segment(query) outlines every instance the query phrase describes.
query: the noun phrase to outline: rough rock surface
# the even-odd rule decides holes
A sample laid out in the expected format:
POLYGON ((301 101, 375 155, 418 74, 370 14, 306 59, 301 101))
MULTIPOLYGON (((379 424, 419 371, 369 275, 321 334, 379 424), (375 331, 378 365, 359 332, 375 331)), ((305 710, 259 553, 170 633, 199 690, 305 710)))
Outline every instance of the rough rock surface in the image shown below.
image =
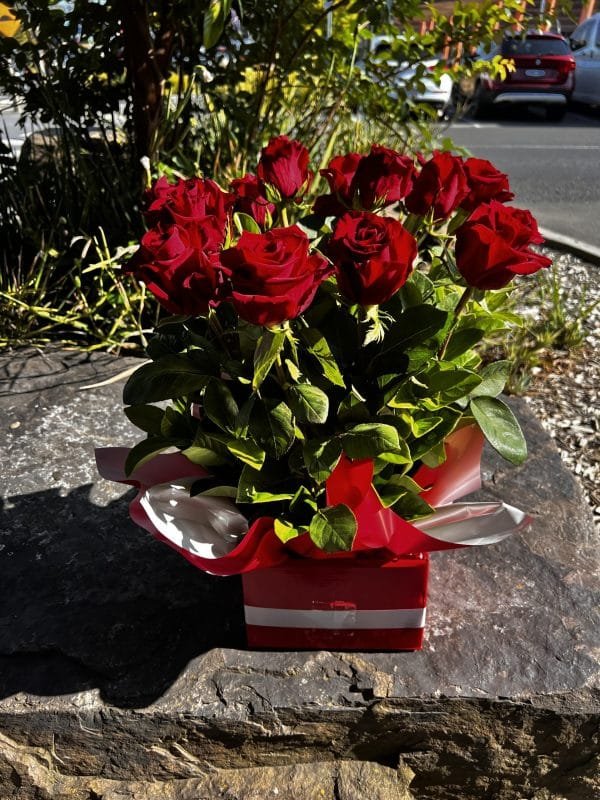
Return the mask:
POLYGON ((61 351, 29 352, 0 358, 1 494, 0 563, 0 800, 228 798, 284 797, 288 800, 410 798, 595 800, 600 796, 599 733, 598 538, 577 482, 561 463, 553 444, 520 401, 514 405, 525 427, 531 455, 526 465, 517 469, 486 452, 482 497, 503 497, 537 517, 528 533, 492 547, 437 554, 433 557, 427 639, 421 653, 252 652, 245 650, 239 579, 206 577, 127 520, 127 503, 132 494, 95 476, 93 447, 134 442, 138 436, 121 413, 121 382, 83 389, 137 362, 61 351))

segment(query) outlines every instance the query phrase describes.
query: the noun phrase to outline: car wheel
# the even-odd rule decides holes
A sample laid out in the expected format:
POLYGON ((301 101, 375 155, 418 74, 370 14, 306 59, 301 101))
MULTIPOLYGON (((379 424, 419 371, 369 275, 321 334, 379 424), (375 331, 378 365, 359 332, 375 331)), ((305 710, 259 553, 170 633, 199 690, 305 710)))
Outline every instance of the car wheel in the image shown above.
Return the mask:
POLYGON ((480 84, 478 85, 471 99, 469 111, 470 115, 473 119, 484 119, 488 117, 490 113, 491 107, 489 103, 484 101, 482 97, 483 92, 480 84))
POLYGON ((551 106, 546 109, 546 117, 548 121, 557 122, 562 121, 565 116, 567 112, 567 108, 564 106, 551 106))

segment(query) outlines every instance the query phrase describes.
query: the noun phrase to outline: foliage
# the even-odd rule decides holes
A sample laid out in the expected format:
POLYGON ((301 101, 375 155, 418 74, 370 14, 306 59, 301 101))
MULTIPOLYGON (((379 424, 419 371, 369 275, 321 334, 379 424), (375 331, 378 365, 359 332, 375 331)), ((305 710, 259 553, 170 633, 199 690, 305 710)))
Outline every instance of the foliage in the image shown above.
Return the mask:
POLYGON ((514 288, 506 302, 514 310, 523 310, 523 324, 514 330, 509 337, 492 336, 483 350, 484 360, 500 357, 507 360, 510 366, 506 389, 509 393, 520 394, 526 392, 536 371, 550 369, 554 352, 576 353, 585 343, 585 324, 596 308, 597 302, 587 302, 587 286, 578 285, 565 288, 561 283, 558 272, 558 266, 554 263, 551 272, 538 274, 528 283, 514 288))
MULTIPOLYGON (((129 473, 164 450, 175 447, 192 462, 206 468, 210 476, 199 481, 194 491, 233 496, 247 518, 272 517, 276 534, 285 541, 306 533, 316 546, 328 552, 351 549, 357 525, 350 507, 329 502, 325 484, 342 458, 373 461, 373 486, 383 504, 410 521, 432 512, 411 476, 419 465, 436 466, 445 459, 444 441, 454 429, 475 421, 493 446, 512 463, 521 463, 526 455, 524 438, 510 409, 499 398, 511 367, 506 361, 484 365, 477 349, 485 337, 511 329, 519 319, 503 309, 504 292, 486 292, 465 284, 455 262, 455 239, 469 214, 464 207, 476 197, 476 180, 453 198, 450 209, 441 219, 432 208, 420 215, 406 211, 422 188, 411 160, 386 151, 384 167, 362 171, 369 180, 388 187, 385 194, 375 192, 366 212, 367 188, 319 198, 343 206, 330 217, 319 216, 302 200, 306 176, 301 145, 279 137, 262 157, 257 172, 273 181, 262 186, 275 209, 266 218, 264 233, 256 221, 234 210, 232 221, 222 220, 224 240, 215 239, 215 252, 196 262, 190 250, 180 262, 186 280, 178 281, 176 257, 162 263, 163 242, 152 249, 156 235, 213 228, 223 207, 214 201, 214 187, 201 181, 157 186, 151 196, 150 229, 130 269, 152 277, 150 285, 169 309, 198 300, 199 287, 208 292, 202 312, 163 319, 148 345, 150 359, 130 377, 123 393, 129 418, 148 435, 131 450, 126 466, 129 473), (297 294, 295 309, 261 324, 257 315, 280 313, 279 283, 284 280, 288 299, 296 293, 297 284, 285 261, 265 283, 261 271, 274 243, 272 231, 297 239, 301 232, 315 259, 326 253, 331 265, 326 276, 316 278, 314 299, 306 301, 304 287, 297 294), (374 261, 346 263, 338 248, 341 228, 357 221, 418 244, 418 266, 410 273, 416 247, 408 261, 406 275, 393 285, 386 283, 397 264, 384 248, 374 261), (381 299, 355 297, 357 282, 381 269, 381 281, 375 287, 381 299), (199 283, 216 268, 225 284, 199 283), (402 221, 385 222, 385 210, 393 204, 402 221), (342 205, 354 202, 353 212, 342 205), (209 202, 218 212, 207 212, 209 202)), ((360 178, 360 163, 375 164, 382 152, 376 148, 352 167, 360 178)), ((505 176, 497 172, 497 194, 505 193, 505 176)), ((462 170, 462 159, 453 159, 453 169, 462 170)), ((442 185, 436 197, 450 191, 442 185)))
MULTIPOLYGON (((424 11, 420 3, 337 1, 327 10, 320 0, 268 0, 260 4, 207 0, 73 2, 68 4, 48 0, 13 4, 21 27, 14 37, 0 37, 0 93, 20 101, 24 119, 46 128, 27 143, 19 159, 1 153, 0 232, 4 301, 9 303, 10 323, 2 334, 11 340, 17 305, 18 338, 35 336, 36 318, 40 334, 79 329, 78 340, 84 333, 84 320, 70 300, 78 297, 77 281, 83 280, 83 292, 96 292, 85 269, 92 261, 81 263, 78 237, 97 239, 101 228, 112 255, 141 235, 140 192, 149 168, 139 158, 148 155, 150 170, 171 175, 209 173, 224 183, 232 174, 241 174, 273 133, 283 130, 306 141, 317 166, 326 163, 334 147, 357 150, 373 139, 407 151, 432 148, 431 113, 423 109, 423 125, 416 124, 417 110, 410 91, 424 79, 423 57, 438 53, 459 37, 466 47, 496 38, 521 2, 517 0, 496 4, 457 5, 455 28, 448 18, 438 17, 432 31, 420 36, 415 28, 424 11), (392 36, 392 57, 383 60, 370 51, 369 41, 376 32, 392 36), (403 63, 417 64, 415 79, 407 86, 396 78, 403 63), (51 312, 57 325, 47 320, 51 312)), ((112 344, 111 323, 90 328, 90 342, 112 344)), ((106 299, 120 296, 109 275, 105 278, 112 288, 106 299)), ((451 67, 457 71, 478 69, 467 63, 451 67)), ((137 323, 128 330, 134 342, 137 323)))

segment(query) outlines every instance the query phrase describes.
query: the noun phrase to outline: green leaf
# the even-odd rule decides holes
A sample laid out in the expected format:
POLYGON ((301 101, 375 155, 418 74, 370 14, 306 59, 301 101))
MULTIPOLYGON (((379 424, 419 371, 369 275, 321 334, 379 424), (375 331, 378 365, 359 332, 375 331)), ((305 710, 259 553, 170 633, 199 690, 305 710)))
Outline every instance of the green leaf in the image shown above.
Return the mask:
POLYGON ((397 429, 391 425, 378 423, 363 423, 355 426, 342 435, 343 449, 347 456, 352 459, 374 458, 385 453, 394 453, 399 451, 400 443, 397 429))
POLYGON ((444 361, 453 361, 471 348, 481 340, 484 332, 478 328, 464 328, 456 331, 451 337, 444 356, 444 361))
POLYGON ((444 455, 443 442, 456 426, 463 415, 463 412, 450 406, 439 409, 439 416, 442 416, 443 420, 427 433, 423 435, 410 444, 411 453, 414 460, 423 459, 429 452, 440 444, 442 445, 442 461, 444 455))
POLYGON ((257 401, 251 413, 249 431, 253 439, 265 449, 272 456, 279 458, 289 450, 295 438, 294 418, 291 410, 284 402, 270 401, 257 401))
POLYGON ((208 7, 204 13, 203 28, 203 44, 206 49, 212 48, 218 41, 224 29, 226 18, 230 12, 231 8, 231 0, 210 0, 208 7))
POLYGON ((413 435, 418 439, 428 433, 444 421, 442 416, 428 415, 417 419, 411 419, 410 422, 413 435))
POLYGON ((145 364, 132 374, 125 385, 123 394, 124 402, 129 405, 138 405, 180 397, 201 389, 206 385, 209 376, 201 371, 186 355, 167 355, 154 362, 145 364))
POLYGON ((288 394, 289 403, 297 419, 302 422, 317 424, 325 423, 327 419, 329 408, 329 400, 327 395, 322 390, 315 386, 308 384, 298 384, 290 388, 288 394))
POLYGON ((230 390, 222 380, 215 378, 209 380, 204 393, 204 410, 208 418, 212 420, 217 426, 226 431, 230 431, 234 429, 239 412, 238 406, 230 390))
POLYGON ((344 423, 349 423, 353 422, 357 423, 367 421, 370 417, 370 412, 363 398, 353 391, 340 402, 338 409, 338 421, 344 423))
POLYGON ((518 422, 510 408, 503 402, 497 398, 485 396, 473 398, 470 403, 470 410, 489 443, 506 459, 516 465, 523 463, 527 456, 527 449, 526 442, 518 422))
POLYGON ((372 363, 373 368, 377 374, 387 371, 387 367, 393 364, 398 354, 403 352, 412 347, 423 344, 426 340, 442 330, 448 321, 449 313, 429 304, 422 304, 409 308, 400 315, 395 323, 387 332, 379 351, 374 357, 372 363))
POLYGON ((253 394, 243 404, 235 421, 235 432, 238 437, 242 438, 246 438, 248 435, 251 415, 258 397, 253 394))
POLYGON ((434 512, 434 508, 431 506, 417 494, 407 490, 396 500, 392 507, 394 512, 406 520, 413 520, 429 516, 434 512))
POLYGON ((452 368, 439 369, 423 377, 431 392, 437 395, 437 399, 440 403, 447 404, 467 395, 477 386, 481 383, 481 377, 472 371, 463 368, 451 367, 452 368))
POLYGON ((356 535, 357 525, 356 519, 351 509, 346 504, 338 504, 318 511, 311 520, 309 531, 310 538, 316 546, 328 553, 351 550, 352 544, 356 535))
POLYGON ((205 467, 211 467, 224 465, 227 461, 221 454, 209 448, 194 444, 182 451, 184 456, 193 463, 205 467))
POLYGON ((274 484, 272 478, 260 471, 254 469, 248 465, 245 465, 242 470, 238 485, 236 500, 239 503, 262 503, 273 502, 281 500, 289 500, 293 497, 293 493, 285 492, 279 493, 272 491, 274 484))
POLYGON ((327 341, 321 332, 314 328, 302 330, 302 335, 308 346, 308 350, 318 362, 324 376, 333 384, 341 387, 345 387, 344 379, 332 353, 327 341))
POLYGON ((227 444, 228 450, 237 458, 255 469, 260 470, 264 462, 266 454, 264 450, 252 441, 247 439, 238 439, 227 444))
POLYGON ((189 440, 193 438, 195 421, 191 415, 186 409, 185 413, 171 406, 165 409, 162 419, 160 433, 165 438, 189 440))
POLYGON ((161 430, 161 423, 164 413, 163 409, 150 405, 138 405, 125 408, 124 411, 129 420, 136 426, 147 433, 154 434, 160 434, 161 430))
POLYGON ((312 440, 305 442, 303 449, 304 462, 308 472, 315 481, 319 484, 324 483, 331 474, 336 466, 342 454, 342 448, 340 440, 335 438, 330 440, 320 441, 312 440))
POLYGON ((252 385, 254 391, 258 389, 266 377, 282 349, 285 341, 285 333, 266 330, 259 340, 254 355, 254 375, 252 385))
POLYGON ((471 392, 471 397, 488 396, 495 397, 499 395, 503 390, 510 374, 511 364, 508 360, 494 362, 488 365, 481 370, 479 374, 482 379, 482 383, 471 392))
POLYGON ((292 524, 286 521, 276 518, 274 521, 274 531, 278 538, 285 543, 286 542, 298 536, 299 532, 292 524))
POLYGON ((155 456, 174 445, 174 440, 158 436, 153 436, 137 444, 130 450, 125 463, 125 473, 128 477, 133 471, 149 461, 155 456))
POLYGON ((259 234, 262 232, 260 227, 253 217, 243 212, 236 212, 233 216, 234 223, 240 235, 243 231, 259 234))

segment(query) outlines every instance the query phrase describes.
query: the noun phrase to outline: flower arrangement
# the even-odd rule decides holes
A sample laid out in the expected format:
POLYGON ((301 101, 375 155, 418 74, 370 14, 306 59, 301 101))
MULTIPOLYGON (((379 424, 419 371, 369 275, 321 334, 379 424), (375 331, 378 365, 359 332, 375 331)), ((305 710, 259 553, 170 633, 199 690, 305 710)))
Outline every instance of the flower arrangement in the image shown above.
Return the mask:
MULTIPOLYGON (((283 553, 318 559, 392 550, 398 555, 432 549, 416 544, 410 532, 436 518, 436 506, 468 491, 435 492, 436 478, 476 462, 482 433, 506 459, 519 464, 527 454, 517 419, 499 397, 508 375, 508 362, 484 363, 477 347, 487 335, 518 324, 518 318, 502 308, 511 279, 548 267, 551 261, 531 248, 542 241, 531 213, 505 204, 513 198, 506 176, 485 160, 439 152, 414 158, 375 144, 367 154, 336 155, 321 172, 330 190, 310 202, 306 199, 319 181, 309 169, 309 153, 301 143, 280 135, 263 149, 256 173, 233 180, 227 192, 210 179, 194 178, 171 184, 163 177, 147 192, 148 229, 126 270, 144 282, 170 314, 158 327, 147 348, 150 359, 131 376, 124 390, 127 417, 148 435, 126 455, 125 473, 136 475, 164 451, 181 453, 174 477, 189 479, 177 488, 182 520, 201 517, 213 532, 211 558, 231 558, 223 574, 255 568, 267 551, 270 564, 283 553), (393 550, 394 535, 411 542, 393 550)), ((173 495, 155 499, 153 514, 168 522, 173 495)), ((208 570, 202 551, 183 546, 181 537, 177 548, 208 570)))

